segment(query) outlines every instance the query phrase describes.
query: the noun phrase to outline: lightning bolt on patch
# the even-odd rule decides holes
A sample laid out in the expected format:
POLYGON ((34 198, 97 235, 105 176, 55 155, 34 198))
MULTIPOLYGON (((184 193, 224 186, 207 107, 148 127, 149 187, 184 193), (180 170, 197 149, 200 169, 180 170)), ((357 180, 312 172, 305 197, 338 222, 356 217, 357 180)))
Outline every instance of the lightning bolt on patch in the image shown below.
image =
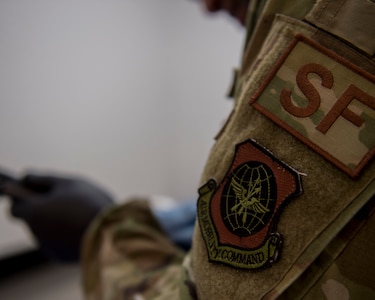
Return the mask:
POLYGON ((302 193, 302 188, 300 174, 295 170, 274 157, 275 156, 252 139, 237 145, 233 161, 222 182, 218 185, 214 179, 209 180, 199 191, 198 208, 198 216, 202 235, 205 241, 209 259, 212 262, 222 263, 233 267, 245 269, 260 269, 270 266, 279 259, 282 246, 282 235, 276 231, 277 221, 282 209, 288 201, 302 193))

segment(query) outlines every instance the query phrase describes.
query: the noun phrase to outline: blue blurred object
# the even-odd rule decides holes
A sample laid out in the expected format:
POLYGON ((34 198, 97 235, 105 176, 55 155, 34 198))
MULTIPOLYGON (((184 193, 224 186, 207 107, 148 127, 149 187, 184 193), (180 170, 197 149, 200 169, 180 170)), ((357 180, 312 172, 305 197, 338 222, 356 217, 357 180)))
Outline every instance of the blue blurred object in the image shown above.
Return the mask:
POLYGON ((168 235, 169 237, 175 244, 184 249, 187 250, 191 248, 193 232, 194 232, 194 226, 196 218, 196 201, 184 201, 186 202, 176 203, 171 207, 162 208, 158 209, 157 207, 153 209, 155 215, 162 227, 168 235))

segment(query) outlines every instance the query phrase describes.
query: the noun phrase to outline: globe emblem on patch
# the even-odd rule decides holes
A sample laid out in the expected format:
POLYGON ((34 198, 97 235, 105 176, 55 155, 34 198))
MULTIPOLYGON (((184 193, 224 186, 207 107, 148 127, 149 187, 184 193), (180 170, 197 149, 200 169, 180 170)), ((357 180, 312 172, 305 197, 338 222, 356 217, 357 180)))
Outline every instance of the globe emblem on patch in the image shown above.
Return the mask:
POLYGON ((254 234, 260 231, 265 227, 272 216, 275 208, 277 196, 277 189, 276 180, 271 168, 264 163, 256 161, 251 161, 240 165, 234 170, 225 185, 223 191, 221 199, 220 208, 223 221, 226 227, 237 236, 246 237, 254 234))

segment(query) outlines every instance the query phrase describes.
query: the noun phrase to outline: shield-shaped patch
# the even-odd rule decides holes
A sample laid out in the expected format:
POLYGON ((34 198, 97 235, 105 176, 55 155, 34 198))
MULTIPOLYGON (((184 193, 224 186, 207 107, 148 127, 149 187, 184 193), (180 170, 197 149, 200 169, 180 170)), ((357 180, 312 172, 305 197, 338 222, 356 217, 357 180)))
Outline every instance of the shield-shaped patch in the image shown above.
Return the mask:
POLYGON ((237 268, 250 269, 258 269, 270 266, 279 258, 282 244, 282 236, 276 230, 277 222, 282 209, 290 199, 302 193, 301 177, 297 171, 275 158, 271 152, 261 146, 252 139, 237 145, 233 161, 222 182, 218 186, 214 179, 209 180, 206 184, 199 189, 198 214, 201 231, 206 244, 209 261, 223 263, 237 268))

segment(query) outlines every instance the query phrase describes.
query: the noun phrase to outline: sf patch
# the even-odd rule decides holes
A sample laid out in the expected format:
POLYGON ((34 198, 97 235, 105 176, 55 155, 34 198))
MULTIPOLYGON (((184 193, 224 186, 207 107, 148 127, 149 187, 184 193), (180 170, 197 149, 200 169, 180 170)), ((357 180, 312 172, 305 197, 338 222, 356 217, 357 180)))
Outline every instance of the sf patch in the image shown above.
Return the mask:
POLYGON ((282 235, 276 231, 277 222, 283 207, 287 204, 288 200, 302 194, 301 178, 299 173, 276 158, 267 150, 252 140, 248 140, 236 146, 234 159, 223 180, 219 185, 212 179, 199 189, 198 210, 198 215, 201 232, 206 245, 209 261, 221 263, 234 267, 245 269, 259 269, 271 266, 279 257, 282 245, 282 235))
MULTIPOLYGON (((353 178, 358 177, 360 172, 375 155, 375 76, 312 40, 302 35, 297 34, 287 50, 280 58, 257 91, 250 99, 250 104, 260 112, 353 178)), ((368 65, 373 63, 365 59, 361 61, 361 65, 368 65)), ((360 56, 356 53, 351 55, 360 56)))

